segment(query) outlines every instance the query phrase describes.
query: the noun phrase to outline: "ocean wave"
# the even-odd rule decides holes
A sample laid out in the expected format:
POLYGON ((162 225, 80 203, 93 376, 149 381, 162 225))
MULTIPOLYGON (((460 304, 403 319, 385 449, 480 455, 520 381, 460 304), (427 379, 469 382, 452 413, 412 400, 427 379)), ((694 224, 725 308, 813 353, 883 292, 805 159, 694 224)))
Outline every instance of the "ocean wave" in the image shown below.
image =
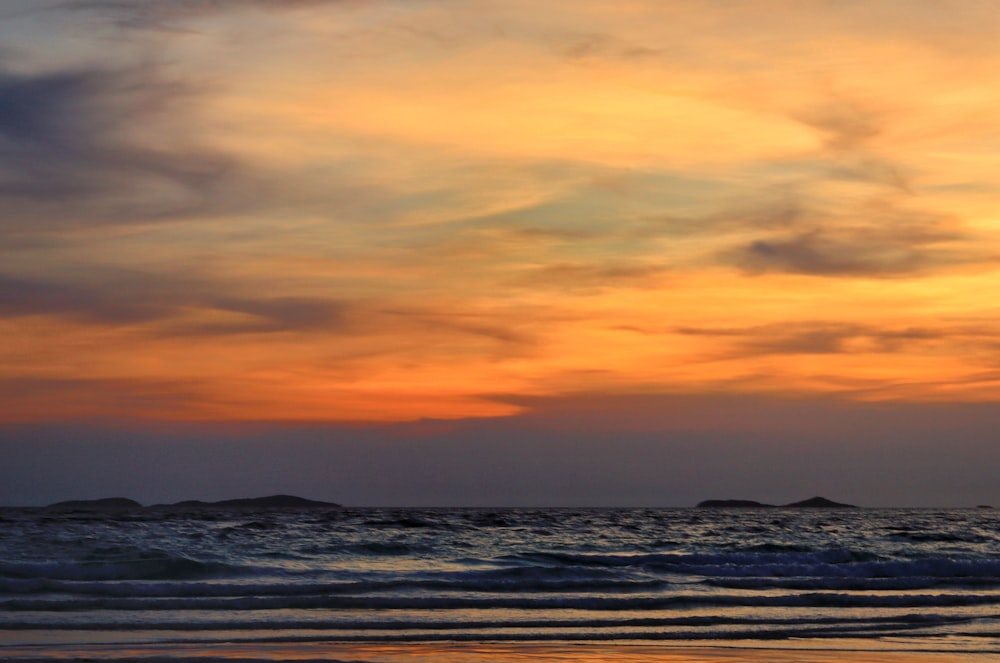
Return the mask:
MULTIPOLYGON (((542 629, 522 631, 484 629, 447 631, 395 630, 388 632, 338 632, 335 639, 339 643, 470 642, 636 642, 749 641, 774 641, 800 639, 833 639, 862 638, 874 640, 901 636, 914 643, 939 642, 941 634, 921 631, 921 626, 903 624, 883 625, 865 624, 807 625, 788 627, 721 628, 717 626, 703 628, 602 630, 589 627, 542 629)), ((303 644, 330 641, 328 633, 288 633, 284 631, 268 629, 261 633, 241 637, 228 633, 220 634, 219 642, 228 645, 251 644, 303 644)), ((956 630, 956 635, 965 641, 966 648, 960 651, 999 654, 1000 650, 994 643, 998 634, 956 630)), ((211 645, 212 639, 182 636, 172 639, 159 638, 158 644, 182 644, 211 645)), ((933 644, 920 645, 919 652, 936 651, 933 644)), ((955 653, 954 645, 941 650, 955 653)))
POLYGON ((954 559, 946 557, 909 560, 872 559, 872 555, 841 549, 804 552, 745 552, 698 554, 669 553, 610 555, 603 554, 529 553, 510 557, 506 561, 588 567, 632 568, 676 574, 731 578, 736 577, 761 577, 770 579, 785 577, 838 578, 929 578, 953 579, 970 578, 994 579, 1000 582, 1000 559, 954 559))
POLYGON ((985 634, 1000 632, 1000 515, 971 510, 946 512, 861 510, 844 514, 784 513, 712 513, 690 510, 392 509, 347 509, 325 514, 222 514, 212 520, 182 513, 142 520, 112 517, 90 520, 38 512, 18 514, 0 530, 0 629, 148 631, 156 638, 255 638, 268 633, 287 638, 386 639, 604 639, 608 640, 812 637, 985 634), (948 540, 965 528, 984 540, 972 542, 948 540))
POLYGON ((619 610, 648 611, 700 606, 789 607, 818 608, 907 608, 1000 605, 1000 594, 898 594, 886 595, 813 592, 781 595, 744 595, 710 594, 632 596, 443 596, 291 596, 193 597, 72 598, 60 599, 19 598, 0 601, 0 612, 62 612, 103 610, 138 611, 323 609, 328 610, 458 610, 479 609, 536 610, 569 609, 598 611, 619 610))
POLYGON ((121 580, 172 580, 199 579, 243 573, 247 571, 237 565, 214 562, 206 562, 184 556, 153 552, 136 555, 132 558, 120 557, 113 560, 88 559, 56 561, 0 561, 0 579, 43 579, 116 581, 121 580))
MULTIPOLYGON (((495 630, 573 628, 600 629, 668 628, 687 627, 704 628, 741 626, 745 627, 858 625, 928 627, 969 623, 975 618, 949 616, 936 613, 906 613, 890 616, 867 616, 859 617, 822 615, 816 614, 794 618, 714 615, 654 617, 602 618, 539 618, 432 620, 358 618, 354 615, 337 620, 327 618, 310 620, 294 619, 268 620, 268 628, 272 630, 379 631, 413 630, 418 631, 453 631, 477 629, 495 630)), ((146 620, 142 622, 143 629, 162 631, 229 631, 260 630, 261 624, 257 618, 243 620, 227 618, 208 620, 188 620, 180 619, 168 621, 146 620)), ((105 618, 99 620, 54 622, 50 621, 0 621, 0 630, 32 630, 51 629, 55 626, 65 630, 128 630, 136 627, 135 618, 112 620, 105 618)))
POLYGON ((611 596, 644 593, 655 594, 672 589, 681 597, 695 586, 752 591, 795 590, 802 592, 899 591, 1000 588, 1000 560, 969 560, 939 559, 825 562, 819 560, 852 559, 850 553, 838 551, 823 553, 642 554, 617 555, 529 553, 501 558, 502 567, 453 570, 345 571, 315 567, 303 568, 224 564, 154 551, 139 553, 61 562, 0 561, 0 596, 21 597, 49 593, 71 596, 174 598, 219 598, 365 595, 391 592, 420 596, 425 593, 489 593, 497 595, 595 593, 611 596))
POLYGON ((878 558, 869 553, 840 548, 812 551, 771 551, 749 550, 713 553, 644 553, 622 554, 577 553, 549 552, 545 551, 524 553, 508 557, 508 561, 589 566, 627 567, 632 566, 661 568, 724 567, 739 566, 746 567, 763 566, 798 566, 824 564, 835 565, 874 560, 878 558))
POLYGON ((615 592, 622 593, 658 590, 666 583, 654 580, 597 579, 589 578, 566 579, 523 578, 510 580, 477 578, 459 579, 413 579, 325 582, 296 582, 238 583, 216 582, 207 583, 191 582, 138 582, 70 581, 48 578, 0 578, 0 595, 24 596, 36 594, 61 594, 77 596, 152 598, 283 596, 328 596, 396 591, 425 591, 503 593, 566 592, 615 592))
POLYGON ((992 575, 980 576, 931 576, 915 575, 911 576, 879 577, 864 576, 854 577, 849 576, 761 577, 725 577, 705 578, 702 582, 708 586, 730 589, 759 590, 775 589, 794 590, 885 591, 907 591, 933 589, 1000 588, 1000 578, 992 575))

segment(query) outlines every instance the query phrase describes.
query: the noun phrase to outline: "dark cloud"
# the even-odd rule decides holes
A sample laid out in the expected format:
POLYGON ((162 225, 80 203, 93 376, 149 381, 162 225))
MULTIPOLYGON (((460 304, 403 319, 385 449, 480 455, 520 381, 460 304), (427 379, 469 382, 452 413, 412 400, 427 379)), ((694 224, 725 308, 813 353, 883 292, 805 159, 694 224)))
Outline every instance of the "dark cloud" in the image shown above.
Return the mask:
POLYGON ((945 330, 919 327, 885 328, 859 324, 819 321, 793 321, 785 323, 764 325, 743 328, 703 328, 691 327, 679 328, 674 331, 681 334, 728 338, 735 342, 734 354, 758 356, 764 354, 832 354, 856 352, 892 353, 904 351, 916 344, 954 337, 959 331, 951 327, 945 330))
POLYGON ((250 296, 241 293, 246 288, 193 275, 184 276, 104 269, 94 270, 84 278, 48 279, 28 278, 0 274, 0 319, 32 315, 54 316, 97 326, 143 325, 145 333, 155 337, 219 337, 242 334, 295 333, 322 332, 343 335, 389 334, 405 344, 428 333, 456 337, 475 337, 493 342, 506 354, 532 346, 532 339, 529 333, 491 312, 451 310, 440 307, 397 306, 390 303, 315 296, 250 296))
POLYGON ((261 299, 239 298, 218 298, 213 303, 216 308, 247 314, 264 320, 274 326, 276 330, 295 329, 327 329, 345 326, 347 315, 352 307, 347 302, 313 297, 274 297, 261 299))
POLYGON ((862 228, 850 231, 817 229, 757 240, 726 254, 726 260, 752 273, 783 272, 819 276, 892 277, 909 275, 949 263, 961 261, 960 257, 932 244, 929 239, 905 234, 905 229, 897 234, 862 228))
POLYGON ((135 323, 161 319, 170 315, 178 303, 176 295, 165 296, 163 291, 155 293, 148 288, 137 288, 135 280, 123 279, 119 288, 109 284, 103 287, 26 279, 0 275, 0 317, 13 317, 27 315, 59 315, 94 323, 113 325, 135 323))
POLYGON ((926 255, 905 243, 888 242, 873 242, 864 235, 851 237, 837 237, 819 230, 784 237, 756 240, 730 254, 732 261, 749 272, 782 272, 824 276, 869 276, 884 277, 908 274, 927 266, 929 259, 926 255))
POLYGON ((92 324, 113 326, 129 324, 158 323, 160 335, 218 335, 285 331, 330 330, 346 330, 355 305, 340 300, 315 297, 249 297, 224 294, 227 286, 194 277, 162 276, 143 273, 105 270, 100 274, 70 283, 63 281, 30 279, 0 275, 0 317, 14 317, 26 315, 50 315, 64 317, 92 324), (243 314, 243 320, 193 325, 177 322, 177 318, 191 309, 243 314))
MULTIPOLYGON (((204 336, 225 336, 243 334, 264 334, 282 332, 300 333, 314 331, 347 334, 369 330, 370 313, 353 303, 333 299, 306 297, 275 297, 255 298, 207 295, 188 302, 184 309, 197 307, 204 312, 213 312, 219 314, 241 314, 234 319, 227 316, 218 321, 192 323, 175 319, 165 319, 153 333, 165 337, 204 336)), ((170 318, 174 318, 184 310, 178 307, 171 311, 170 318)))
POLYGON ((233 203, 232 191, 241 175, 239 166, 227 156, 195 144, 192 135, 198 134, 191 116, 183 128, 173 117, 194 94, 194 90, 162 76, 152 64, 123 69, 83 68, 42 73, 14 73, 0 69, 0 197, 5 202, 0 211, 0 229, 9 232, 36 232, 84 223, 129 223, 187 216, 233 203))
POLYGON ((911 182, 911 170, 879 155, 875 145, 887 121, 881 112, 839 99, 792 116, 823 134, 824 146, 819 158, 808 163, 807 176, 786 185, 783 192, 763 194, 760 202, 751 201, 700 220, 706 226, 717 230, 762 231, 767 233, 721 254, 722 260, 752 273, 782 272, 820 276, 895 277, 925 272, 946 265, 984 260, 984 254, 961 246, 967 235, 960 230, 959 220, 950 215, 920 208, 920 199, 911 182), (871 186, 864 196, 833 199, 818 192, 832 180, 859 181, 871 186))
POLYGON ((662 266, 652 265, 638 265, 614 263, 594 264, 571 262, 563 262, 551 264, 528 270, 512 281, 514 285, 532 288, 552 288, 573 291, 592 291, 606 288, 629 287, 643 287, 655 284, 657 278, 666 273, 668 269, 662 266))
POLYGON ((514 348, 529 347, 533 342, 532 336, 519 325, 513 324, 506 320, 502 314, 497 315, 485 312, 437 309, 426 307, 385 307, 380 312, 382 316, 377 327, 382 331, 398 332, 408 330, 412 331, 417 330, 476 336, 500 343, 507 354, 514 348))
POLYGON ((795 223, 784 232, 777 232, 724 253, 723 260, 752 273, 781 272, 826 276, 893 277, 911 274, 954 263, 982 260, 985 256, 974 251, 959 249, 966 236, 957 229, 955 220, 951 216, 898 206, 894 201, 877 199, 835 215, 829 214, 821 224, 801 213, 795 223))
POLYGON ((124 28, 155 30, 181 30, 184 21, 225 12, 244 10, 286 11, 296 9, 335 4, 358 4, 363 0, 69 0, 63 4, 63 8, 93 12, 108 19, 118 26, 124 28))

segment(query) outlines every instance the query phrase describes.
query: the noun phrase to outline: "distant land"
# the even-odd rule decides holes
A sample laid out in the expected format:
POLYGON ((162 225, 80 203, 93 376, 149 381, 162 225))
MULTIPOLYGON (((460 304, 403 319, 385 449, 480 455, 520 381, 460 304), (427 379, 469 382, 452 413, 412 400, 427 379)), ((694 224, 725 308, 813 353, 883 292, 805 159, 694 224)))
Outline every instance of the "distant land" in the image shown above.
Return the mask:
MULTIPOLYGON (((109 497, 97 499, 61 501, 44 506, 28 506, 0 505, 0 509, 23 509, 57 511, 111 512, 133 510, 202 509, 259 510, 343 508, 343 504, 309 499, 292 495, 280 494, 261 497, 231 499, 216 501, 186 500, 177 502, 146 505, 126 497, 109 497)), ((856 505, 838 502, 817 495, 811 498, 786 504, 772 504, 746 499, 709 499, 697 503, 695 508, 748 509, 812 508, 821 509, 854 509, 863 508, 856 505)), ((979 504, 976 509, 995 509, 993 505, 979 504)))
POLYGON ((195 500, 191 500, 170 504, 155 505, 149 508, 165 507, 172 508, 235 508, 239 509, 284 508, 323 508, 340 507, 340 504, 313 500, 290 495, 274 495, 265 497, 232 499, 213 502, 206 502, 195 500))
POLYGON ((117 510, 142 508, 141 504, 131 499, 120 497, 112 497, 93 500, 79 500, 63 501, 49 505, 44 508, 55 510, 117 510))
POLYGON ((753 500, 733 499, 720 500, 716 499, 699 502, 696 507, 703 508, 859 508, 855 505, 840 503, 819 496, 783 505, 776 505, 758 502, 753 500))
POLYGON ((127 498, 117 497, 88 500, 76 500, 59 502, 44 507, 44 509, 66 511, 71 510, 94 511, 103 511, 137 509, 184 508, 189 509, 212 509, 216 508, 233 509, 287 509, 310 508, 336 508, 342 506, 337 503, 318 501, 290 495, 274 495, 264 497, 232 499, 213 502, 190 500, 169 504, 159 504, 146 507, 136 501, 127 498))

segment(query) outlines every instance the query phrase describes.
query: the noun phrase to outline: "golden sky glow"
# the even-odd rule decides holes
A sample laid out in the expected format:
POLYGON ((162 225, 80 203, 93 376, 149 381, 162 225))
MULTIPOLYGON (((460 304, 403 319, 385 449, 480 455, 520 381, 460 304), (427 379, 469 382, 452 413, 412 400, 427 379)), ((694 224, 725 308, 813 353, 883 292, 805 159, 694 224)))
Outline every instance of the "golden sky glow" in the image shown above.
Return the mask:
POLYGON ((520 412, 526 399, 581 394, 827 394, 859 400, 996 400, 1000 391, 1000 262, 1000 120, 999 14, 993 4, 968 1, 531 2, 171 1, 12 0, 0 10, 0 418, 11 422, 83 417, 132 417, 179 420, 390 421, 498 416, 520 412))

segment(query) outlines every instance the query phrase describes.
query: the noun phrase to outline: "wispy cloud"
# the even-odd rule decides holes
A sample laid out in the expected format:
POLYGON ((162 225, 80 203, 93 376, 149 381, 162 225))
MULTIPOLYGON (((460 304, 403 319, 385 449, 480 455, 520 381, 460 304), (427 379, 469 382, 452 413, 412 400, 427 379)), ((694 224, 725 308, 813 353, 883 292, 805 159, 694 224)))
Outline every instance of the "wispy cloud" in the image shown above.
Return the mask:
POLYGON ((536 289, 555 289, 569 292, 582 293, 610 288, 635 287, 656 287, 660 278, 670 271, 667 266, 618 263, 597 264, 575 263, 553 263, 525 270, 511 282, 519 286, 536 289))
POLYGON ((829 232, 819 229, 766 239, 755 240, 727 255, 734 263, 752 273, 769 272, 783 272, 821 276, 889 277, 911 275, 950 262, 951 254, 932 247, 938 240, 908 236, 905 227, 894 234, 862 228, 829 232))
POLYGON ((195 277, 136 272, 106 270, 72 281, 30 279, 0 275, 0 316, 58 316, 96 325, 109 326, 152 324, 149 333, 216 335, 318 330, 337 331, 345 328, 350 303, 329 298, 280 296, 250 296, 233 294, 238 288, 195 277), (184 320, 195 309, 204 313, 239 314, 239 319, 193 324, 184 320))
POLYGON ((135 281, 130 279, 122 281, 126 288, 104 290, 79 284, 39 281, 0 275, 0 314, 4 317, 35 315, 60 315, 103 324, 126 324, 161 319, 170 313, 180 296, 171 292, 165 301, 144 288, 135 289, 135 281))
POLYGON ((566 38, 565 43, 559 51, 571 60, 584 61, 593 58, 647 58, 659 55, 663 52, 640 43, 630 42, 606 33, 594 32, 596 33, 580 34, 566 38))
POLYGON ((735 352, 742 355, 789 354, 892 353, 908 350, 915 346, 953 337, 958 330, 953 324, 947 327, 915 327, 891 328, 855 323, 812 321, 797 321, 749 328, 680 328, 677 332, 689 335, 716 337, 735 343, 735 352))
POLYGON ((797 178, 783 185, 791 192, 780 201, 753 207, 747 212, 735 211, 714 215, 720 229, 756 231, 759 236, 723 253, 723 258, 751 273, 778 272, 833 277, 901 277, 991 258, 969 245, 971 237, 955 214, 935 209, 912 181, 905 167, 883 155, 884 147, 878 144, 887 120, 877 111, 838 99, 793 115, 795 119, 817 130, 822 140, 820 150, 803 167, 797 178))
POLYGON ((340 4, 356 4, 364 0, 133 0, 65 0, 63 8, 91 12, 106 17, 120 27, 149 30, 175 30, 184 28, 185 21, 192 19, 229 12, 251 10, 274 11, 286 11, 323 5, 340 4))
POLYGON ((179 380, 141 378, 65 377, 28 377, 6 376, 0 379, 0 396, 6 403, 0 407, 0 414, 5 422, 18 421, 31 421, 47 417, 53 420, 142 418, 151 419, 163 419, 173 413, 185 411, 194 414, 210 395, 210 390, 196 380, 189 379, 179 380), (52 403, 61 405, 57 411, 53 410, 52 403))
POLYGON ((191 91, 183 84, 163 77, 153 66, 119 68, 85 67, 30 74, 0 70, 0 193, 7 202, 0 211, 0 228, 8 232, 90 224, 132 223, 166 217, 180 218, 217 206, 240 167, 222 152, 194 144, 170 114, 191 91))

